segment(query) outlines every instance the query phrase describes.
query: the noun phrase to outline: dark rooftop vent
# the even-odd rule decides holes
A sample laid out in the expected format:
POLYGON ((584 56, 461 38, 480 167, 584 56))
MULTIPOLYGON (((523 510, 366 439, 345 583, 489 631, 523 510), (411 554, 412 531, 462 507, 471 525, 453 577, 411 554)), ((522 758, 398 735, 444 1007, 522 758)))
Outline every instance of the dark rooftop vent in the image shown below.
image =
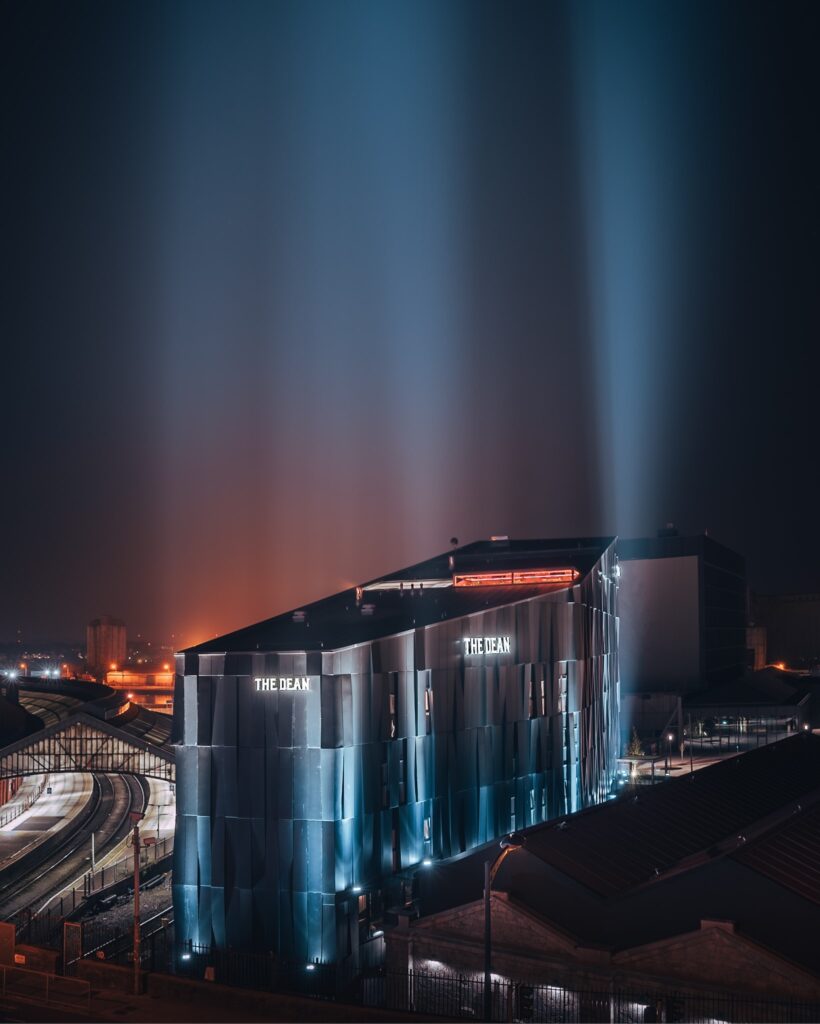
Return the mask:
POLYGON ((679 532, 674 523, 672 522, 667 522, 663 528, 657 530, 657 538, 671 537, 675 537, 679 536, 679 532))

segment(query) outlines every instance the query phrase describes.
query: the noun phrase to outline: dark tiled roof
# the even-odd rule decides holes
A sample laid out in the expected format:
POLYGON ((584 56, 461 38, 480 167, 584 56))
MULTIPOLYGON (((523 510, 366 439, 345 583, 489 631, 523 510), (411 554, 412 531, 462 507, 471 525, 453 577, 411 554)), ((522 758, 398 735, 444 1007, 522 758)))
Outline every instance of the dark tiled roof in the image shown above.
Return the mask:
POLYGON ((814 902, 820 904, 820 802, 807 809, 796 812, 793 821, 739 850, 733 855, 735 859, 814 902))
POLYGON ((526 850, 600 896, 610 896, 647 883, 695 854, 708 854, 720 842, 734 838, 819 786, 820 774, 820 737, 802 734, 661 785, 640 791, 637 798, 626 798, 567 818, 565 827, 557 821, 528 831, 526 850))
MULTIPOLYGON (((362 603, 374 606, 370 615, 363 615, 354 588, 301 607, 305 621, 295 622, 291 611, 190 648, 184 653, 206 653, 308 650, 330 650, 387 636, 418 627, 566 589, 567 583, 549 586, 477 587, 430 589, 412 595, 395 591, 365 591, 362 603)), ((555 540, 516 540, 501 542, 482 541, 460 547, 431 559, 364 583, 364 587, 384 580, 403 581, 409 585, 412 581, 450 578, 454 572, 474 572, 522 568, 573 567, 584 577, 615 539, 608 537, 555 540)))

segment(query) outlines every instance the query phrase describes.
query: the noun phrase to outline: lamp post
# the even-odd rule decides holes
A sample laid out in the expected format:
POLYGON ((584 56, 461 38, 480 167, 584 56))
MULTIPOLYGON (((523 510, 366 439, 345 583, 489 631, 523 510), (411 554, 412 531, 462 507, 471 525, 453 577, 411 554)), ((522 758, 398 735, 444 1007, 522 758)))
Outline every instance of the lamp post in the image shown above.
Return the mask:
POLYGON ((693 748, 692 744, 693 740, 692 730, 691 711, 689 714, 689 727, 688 731, 689 735, 689 746, 690 774, 694 773, 693 772, 693 748))
POLYGON ((134 995, 140 995, 141 941, 140 916, 140 850, 142 845, 149 846, 155 843, 153 837, 147 838, 141 843, 139 824, 144 816, 142 812, 132 810, 130 817, 133 824, 133 831, 132 840, 134 855, 134 906, 133 939, 134 995))
POLYGON ((492 998, 491 975, 492 958, 491 935, 491 891, 493 882, 498 871, 505 858, 510 854, 522 848, 524 837, 520 837, 520 841, 515 841, 512 834, 502 839, 500 843, 501 851, 493 861, 486 859, 484 866, 484 919, 485 931, 484 954, 484 1021, 492 1021, 492 998))
POLYGON ((671 745, 673 738, 673 734, 670 732, 666 734, 666 758, 665 773, 668 777, 670 773, 670 761, 671 745))

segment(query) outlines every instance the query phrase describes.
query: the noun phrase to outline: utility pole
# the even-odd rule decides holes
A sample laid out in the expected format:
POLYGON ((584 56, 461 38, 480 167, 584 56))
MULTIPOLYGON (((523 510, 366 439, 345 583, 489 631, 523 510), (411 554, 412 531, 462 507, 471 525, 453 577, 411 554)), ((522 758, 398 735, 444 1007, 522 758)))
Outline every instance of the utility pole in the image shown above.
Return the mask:
POLYGON ((491 993, 491 869, 492 865, 489 859, 484 862, 484 1000, 484 1021, 491 1021, 492 1000, 491 993))
POLYGON ((693 772, 693 741, 692 728, 691 711, 689 714, 689 742, 690 764, 690 774, 694 773, 693 772))
POLYGON ((134 995, 140 995, 141 941, 140 914, 140 851, 142 845, 149 846, 155 843, 154 837, 146 838, 142 843, 140 838, 139 823, 144 817, 144 813, 137 811, 132 811, 130 815, 133 825, 133 832, 132 841, 134 857, 134 906, 133 941, 134 995))
POLYGON ((493 882, 498 871, 505 858, 510 854, 522 848, 524 837, 519 837, 517 842, 513 833, 500 841, 501 853, 493 860, 486 860, 484 866, 484 924, 485 928, 484 945, 484 1021, 492 1021, 492 980, 491 976, 492 958, 491 933, 491 891, 493 882))

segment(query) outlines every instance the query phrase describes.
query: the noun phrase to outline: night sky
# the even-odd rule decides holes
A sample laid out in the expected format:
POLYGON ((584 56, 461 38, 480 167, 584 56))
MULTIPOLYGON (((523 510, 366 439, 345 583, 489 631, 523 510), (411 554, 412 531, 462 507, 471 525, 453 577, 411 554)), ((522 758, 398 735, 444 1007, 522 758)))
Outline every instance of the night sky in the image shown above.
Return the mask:
POLYGON ((115 613, 138 631, 183 646, 445 550, 451 538, 648 534, 671 519, 684 532, 708 532, 747 556, 750 582, 761 590, 820 590, 818 415, 818 36, 814 4, 627 3, 331 2, 5 2, 0 27, 2 90, 2 558, 0 640, 80 636, 91 616, 115 613))

